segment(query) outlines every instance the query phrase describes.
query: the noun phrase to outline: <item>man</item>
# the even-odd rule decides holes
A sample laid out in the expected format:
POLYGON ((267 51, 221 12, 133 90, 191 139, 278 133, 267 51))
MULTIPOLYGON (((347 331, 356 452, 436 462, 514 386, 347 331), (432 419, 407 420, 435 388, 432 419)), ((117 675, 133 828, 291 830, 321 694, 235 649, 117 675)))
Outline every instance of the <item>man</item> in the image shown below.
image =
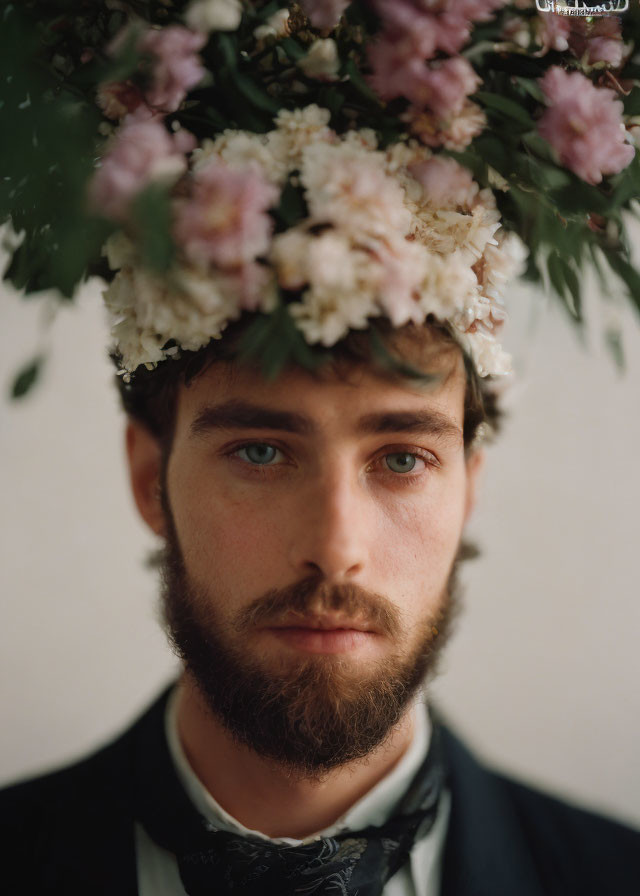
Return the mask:
POLYGON ((415 373, 385 369, 353 334, 326 365, 312 372, 291 364, 276 380, 267 380, 256 366, 227 359, 219 344, 121 387, 128 412, 127 444, 133 494, 143 519, 167 544, 163 560, 163 607, 169 634, 185 665, 179 684, 115 743, 75 766, 11 788, 2 794, 4 865, 13 892, 153 894, 220 893, 549 894, 636 893, 640 874, 640 835, 486 771, 424 706, 423 688, 455 610, 455 571, 483 457, 476 438, 480 421, 498 419, 491 395, 441 326, 406 327, 387 337, 389 349, 415 373))
MULTIPOLYGON (((8 270, 20 287, 56 286, 68 294, 87 269, 104 275, 122 396, 128 416, 127 444, 133 494, 144 522, 166 543, 161 562, 165 626, 184 665, 180 678, 125 735, 82 763, 6 790, 0 798, 5 889, 18 893, 284 896, 339 893, 354 896, 574 896, 637 893, 640 881, 640 835, 483 769, 426 705, 425 689, 456 610, 456 565, 469 552, 462 540, 482 463, 481 426, 499 420, 492 378, 510 372, 500 341, 505 285, 532 253, 528 276, 540 278, 542 262, 574 314, 580 302, 575 264, 596 249, 628 284, 636 283, 619 222, 635 169, 622 103, 599 83, 602 48, 593 46, 585 73, 575 72, 576 59, 539 46, 539 22, 500 0, 447 3, 303 0, 278 8, 265 0, 195 0, 191 3, 66 5, 50 15, 11 6, 2 20, 8 47, 39 45, 30 79, 9 91, 22 149, 13 150, 7 194, 12 221, 26 232, 8 270), (55 186, 57 200, 40 216, 42 200, 55 186), (52 154, 52 135, 63 130, 64 144, 52 154), (623 171, 628 180, 596 186, 623 171)), ((627 44, 614 54, 623 84, 627 44)))

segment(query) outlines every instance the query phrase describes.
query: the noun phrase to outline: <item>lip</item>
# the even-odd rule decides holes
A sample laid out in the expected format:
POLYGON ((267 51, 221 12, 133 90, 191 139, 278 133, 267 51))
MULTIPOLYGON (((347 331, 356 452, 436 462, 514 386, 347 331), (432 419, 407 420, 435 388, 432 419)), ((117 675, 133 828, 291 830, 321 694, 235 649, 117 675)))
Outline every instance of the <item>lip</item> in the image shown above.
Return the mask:
POLYGON ((292 616, 267 627, 271 629, 294 629, 320 631, 353 631, 371 634, 378 634, 377 630, 372 627, 370 623, 362 620, 356 620, 335 616, 325 616, 308 618, 304 617, 292 616))
POLYGON ((323 620, 324 625, 277 625, 264 630, 289 647, 302 652, 317 654, 344 654, 371 648, 378 639, 378 635, 372 630, 354 627, 356 623, 342 623, 340 627, 331 627, 323 620))

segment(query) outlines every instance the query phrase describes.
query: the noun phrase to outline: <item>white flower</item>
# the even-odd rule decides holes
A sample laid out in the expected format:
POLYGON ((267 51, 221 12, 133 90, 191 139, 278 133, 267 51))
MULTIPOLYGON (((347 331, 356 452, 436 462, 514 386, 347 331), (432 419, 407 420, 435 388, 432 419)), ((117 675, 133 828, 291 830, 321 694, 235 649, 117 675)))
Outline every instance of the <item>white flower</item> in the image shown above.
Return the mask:
POLYGON ((307 53, 297 64, 307 77, 325 80, 336 80, 340 65, 340 61, 336 43, 332 38, 318 39, 312 44, 307 53))
POLYGON ((329 110, 320 107, 314 104, 302 108, 291 110, 281 109, 277 115, 275 121, 277 132, 286 142, 288 163, 290 170, 299 168, 303 150, 308 146, 318 142, 337 142, 337 138, 333 131, 328 127, 331 115, 329 110))
POLYGON ((371 299, 359 291, 345 292, 338 292, 334 289, 326 291, 318 289, 305 291, 301 302, 295 302, 287 306, 297 326, 310 344, 320 343, 327 347, 334 345, 352 329, 366 329, 369 317, 380 315, 371 299))
POLYGON ((505 375, 512 372, 512 365, 511 356, 503 350, 500 344, 491 336, 481 332, 470 334, 459 334, 458 341, 471 357, 478 373, 482 377, 490 375, 495 376, 505 375))
POLYGON ((242 16, 242 5, 240 0, 194 0, 187 9, 185 15, 186 24, 192 29, 206 33, 213 31, 234 31, 239 27, 242 16))
MULTIPOLYGON (((153 365, 177 349, 165 347, 170 341, 187 350, 196 350, 221 334, 227 324, 246 310, 272 311, 278 302, 278 289, 300 292, 300 298, 287 307, 307 342, 332 346, 351 330, 365 329, 373 317, 385 316, 396 328, 410 322, 421 323, 430 315, 451 324, 463 349, 470 353, 481 376, 508 372, 509 359, 495 339, 506 317, 501 298, 508 280, 521 273, 528 251, 516 235, 502 229, 493 190, 480 188, 464 169, 413 140, 378 150, 376 133, 370 129, 350 130, 339 137, 329 126, 331 112, 314 104, 277 113, 274 129, 264 135, 230 129, 203 143, 191 154, 192 171, 197 174, 219 159, 233 171, 257 169, 271 185, 282 188, 294 172, 304 191, 309 216, 285 232, 267 236, 258 253, 266 259, 240 268, 197 270, 186 265, 185 256, 162 278, 143 268, 134 243, 122 232, 110 237, 104 249, 111 267, 119 271, 104 295, 126 372, 142 364, 153 365)), ((178 200, 187 205, 195 200, 186 196, 178 200)))
POLYGON ((479 295, 479 289, 477 279, 464 252, 458 250, 445 255, 430 251, 425 275, 421 285, 420 296, 420 304, 425 316, 431 313, 443 321, 452 319, 466 308, 474 305, 479 295))
POLYGON ((372 234, 381 234, 393 231, 403 236, 409 232, 411 221, 411 214, 404 201, 404 193, 399 183, 384 172, 384 154, 344 144, 333 145, 320 143, 307 146, 303 152, 300 176, 312 219, 319 223, 327 221, 351 231, 372 234))
POLYGON ((111 270, 118 270, 128 265, 131 266, 138 260, 138 254, 134 243, 127 237, 123 231, 117 231, 107 239, 101 253, 106 257, 111 270))
POLYGON ((254 36, 257 40, 263 40, 269 37, 280 38, 288 35, 289 13, 289 9, 283 8, 278 10, 268 18, 264 24, 257 27, 253 32, 254 36))
POLYGON ((489 297, 501 298, 505 285, 510 281, 520 276, 526 268, 526 261, 530 251, 515 232, 505 232, 502 228, 498 236, 498 246, 489 245, 484 250, 484 263, 482 284, 483 288, 483 294, 489 297))
POLYGON ((290 166, 288 161, 289 149, 286 138, 276 130, 267 134, 250 134, 244 131, 227 129, 214 140, 205 139, 200 147, 193 151, 193 169, 195 173, 205 166, 214 156, 220 158, 233 168, 245 168, 252 163, 257 165, 270 182, 282 186, 286 181, 290 166))
POLYGON ((190 269, 178 269, 161 278, 141 267, 126 267, 118 273, 103 295, 112 320, 112 334, 123 357, 123 368, 132 372, 141 364, 155 364, 170 355, 163 347, 172 340, 185 350, 196 350, 207 344, 212 338, 218 338, 229 321, 240 316, 240 306, 233 294, 226 290, 222 279, 190 269))

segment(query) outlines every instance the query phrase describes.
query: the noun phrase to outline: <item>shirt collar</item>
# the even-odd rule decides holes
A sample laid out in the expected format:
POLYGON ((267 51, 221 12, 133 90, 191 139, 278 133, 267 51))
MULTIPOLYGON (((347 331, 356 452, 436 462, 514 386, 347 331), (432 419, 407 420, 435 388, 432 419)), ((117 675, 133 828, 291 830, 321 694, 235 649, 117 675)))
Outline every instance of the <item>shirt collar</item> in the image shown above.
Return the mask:
POLYGON ((427 755, 431 734, 431 723, 423 703, 423 695, 416 699, 412 708, 414 724, 412 740, 407 750, 393 768, 369 791, 332 825, 302 840, 290 838, 271 838, 261 832, 247 828, 226 811, 212 796, 197 776, 190 765, 180 742, 177 724, 177 701, 179 688, 175 687, 168 701, 165 716, 165 728, 170 753, 180 780, 187 794, 200 814, 219 829, 246 836, 251 836, 281 844, 296 845, 323 837, 330 837, 346 830, 358 830, 371 825, 379 826, 390 817, 427 755))

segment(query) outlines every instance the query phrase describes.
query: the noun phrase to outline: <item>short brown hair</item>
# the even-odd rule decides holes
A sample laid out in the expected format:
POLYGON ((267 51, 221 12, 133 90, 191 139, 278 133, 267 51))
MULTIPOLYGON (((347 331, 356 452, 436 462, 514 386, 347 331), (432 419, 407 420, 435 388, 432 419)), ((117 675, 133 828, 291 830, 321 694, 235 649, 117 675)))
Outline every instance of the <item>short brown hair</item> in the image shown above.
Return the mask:
MULTIPOLYGON (((177 396, 180 384, 187 385, 217 361, 235 361, 242 354, 242 340, 249 322, 246 316, 228 327, 221 339, 213 340, 197 351, 183 351, 179 356, 162 362, 152 370, 140 367, 127 383, 121 376, 116 377, 123 408, 130 417, 144 425, 161 443, 166 454, 170 452, 175 424, 177 396)), ((414 348, 422 361, 429 358, 424 346, 453 352, 461 351, 448 326, 430 318, 426 324, 410 324, 395 330, 388 321, 375 321, 375 342, 368 331, 351 331, 328 352, 317 351, 318 362, 341 370, 360 365, 371 365, 391 378, 430 377, 421 364, 419 369, 412 367, 399 349, 399 342, 414 348)), ((469 357, 463 353, 466 376, 463 434, 465 450, 469 449, 483 423, 492 434, 498 431, 502 417, 494 382, 491 377, 480 377, 469 357)), ((119 366, 119 357, 114 352, 111 359, 119 366)), ((259 364, 259 358, 251 359, 259 364)))

